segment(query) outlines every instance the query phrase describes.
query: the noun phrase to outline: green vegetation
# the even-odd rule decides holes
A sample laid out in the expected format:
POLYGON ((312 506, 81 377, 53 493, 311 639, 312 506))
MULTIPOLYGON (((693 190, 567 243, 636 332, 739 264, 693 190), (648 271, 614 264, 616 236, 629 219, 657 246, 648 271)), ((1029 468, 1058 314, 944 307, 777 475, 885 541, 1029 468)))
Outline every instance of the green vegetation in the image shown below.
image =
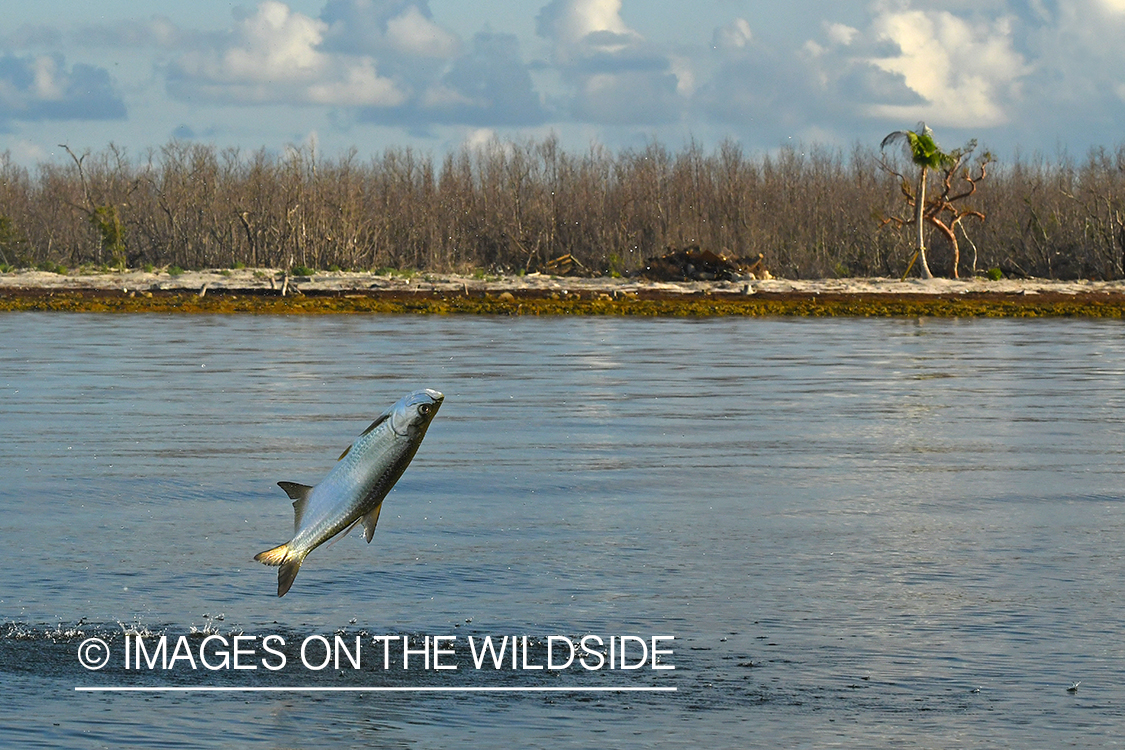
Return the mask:
MULTIPOLYGON (((903 276, 907 274, 917 258, 923 278, 933 278, 926 256, 925 229, 928 224, 937 228, 947 240, 952 257, 950 276, 959 278, 960 253, 957 229, 968 239, 962 220, 972 216, 984 222, 986 214, 966 206, 961 202, 975 195, 980 184, 989 174, 989 167, 995 160, 988 151, 980 155, 975 166, 968 164, 977 144, 975 139, 956 151, 944 152, 937 146, 931 130, 920 122, 917 131, 896 131, 883 138, 881 150, 893 143, 902 143, 907 156, 919 171, 916 190, 912 188, 911 182, 886 161, 881 168, 900 179, 900 190, 912 212, 910 219, 893 216, 882 219, 881 225, 893 223, 900 227, 914 224, 917 247, 903 276), (927 180, 932 173, 940 176, 937 192, 927 197, 927 180)), ((975 244, 970 240, 974 250, 971 272, 976 275, 978 258, 975 244)))
POLYGON ((934 140, 932 132, 924 123, 919 123, 918 131, 905 130, 892 132, 884 138, 880 147, 884 149, 890 144, 898 142, 903 143, 908 157, 919 170, 916 194, 911 196, 903 179, 903 192, 914 207, 914 221, 917 231, 917 254, 924 278, 933 278, 926 259, 924 240, 924 222, 923 215, 926 199, 925 194, 928 171, 937 169, 947 162, 949 157, 941 151, 934 140))
POLYGON ((37 270, 50 273, 55 273, 61 275, 66 275, 69 270, 66 266, 59 264, 49 260, 45 260, 36 265, 37 270))
POLYGON ((316 273, 315 269, 309 267, 304 265, 299 264, 291 267, 289 270, 290 275, 297 276, 312 276, 316 273))
POLYGON ((108 254, 108 261, 105 265, 114 269, 124 270, 126 266, 124 232, 116 206, 108 205, 95 207, 89 215, 89 220, 98 231, 101 241, 101 249, 103 253, 108 254))

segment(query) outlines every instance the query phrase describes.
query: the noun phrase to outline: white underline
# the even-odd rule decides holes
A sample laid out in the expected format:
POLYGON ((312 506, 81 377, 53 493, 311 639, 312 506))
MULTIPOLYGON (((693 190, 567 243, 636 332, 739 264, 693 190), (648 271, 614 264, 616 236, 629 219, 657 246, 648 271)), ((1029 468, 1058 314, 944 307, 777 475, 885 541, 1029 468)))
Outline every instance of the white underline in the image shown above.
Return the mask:
POLYGON ((441 687, 336 687, 299 686, 279 687, 197 686, 126 686, 122 687, 104 686, 76 686, 74 690, 80 692, 402 692, 406 693, 439 692, 491 692, 495 693, 542 692, 676 692, 677 687, 623 687, 601 686, 577 687, 457 687, 453 686, 441 687))

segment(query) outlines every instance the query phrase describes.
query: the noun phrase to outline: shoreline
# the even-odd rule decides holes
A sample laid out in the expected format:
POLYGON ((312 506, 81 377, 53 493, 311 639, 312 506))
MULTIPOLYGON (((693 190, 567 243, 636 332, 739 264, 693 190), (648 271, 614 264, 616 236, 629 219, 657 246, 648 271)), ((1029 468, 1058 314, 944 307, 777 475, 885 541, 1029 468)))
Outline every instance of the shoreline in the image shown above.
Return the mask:
POLYGON ((696 316, 827 315, 858 316, 1019 317, 1044 316, 1125 317, 1125 281, 985 280, 854 278, 810 280, 764 279, 668 282, 629 278, 551 276, 536 274, 505 276, 320 272, 312 276, 287 276, 277 269, 237 269, 169 273, 137 271, 64 275, 40 271, 19 271, 0 274, 0 311, 252 313, 267 314, 369 313, 696 316))

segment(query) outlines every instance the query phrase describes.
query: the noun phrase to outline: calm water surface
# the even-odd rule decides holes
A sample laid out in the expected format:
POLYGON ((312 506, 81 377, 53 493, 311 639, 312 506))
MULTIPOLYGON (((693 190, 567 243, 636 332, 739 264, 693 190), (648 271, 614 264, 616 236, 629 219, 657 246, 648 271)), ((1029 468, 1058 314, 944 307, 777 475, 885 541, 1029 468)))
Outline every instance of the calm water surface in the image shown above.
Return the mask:
POLYGON ((0 317, 0 697, 0 744, 27 747, 448 747, 457 743, 539 747, 1106 747, 1120 746, 1125 716, 1125 327, 1102 321, 669 320, 395 317, 191 317, 6 314, 0 317), (534 661, 547 635, 674 635, 674 671, 477 671, 462 660, 455 672, 362 670, 136 673, 84 670, 75 657, 80 641, 97 635, 119 650, 125 627, 157 635, 278 633, 295 643, 307 636, 531 635, 534 661), (372 545, 356 534, 310 555, 290 595, 277 600, 275 571, 252 562, 253 554, 288 539, 293 512, 275 481, 318 482, 343 448, 393 400, 418 386, 442 389, 447 399, 414 463, 388 498, 372 545), (168 685, 635 685, 677 687, 676 692, 640 694, 78 693, 75 686, 168 685))

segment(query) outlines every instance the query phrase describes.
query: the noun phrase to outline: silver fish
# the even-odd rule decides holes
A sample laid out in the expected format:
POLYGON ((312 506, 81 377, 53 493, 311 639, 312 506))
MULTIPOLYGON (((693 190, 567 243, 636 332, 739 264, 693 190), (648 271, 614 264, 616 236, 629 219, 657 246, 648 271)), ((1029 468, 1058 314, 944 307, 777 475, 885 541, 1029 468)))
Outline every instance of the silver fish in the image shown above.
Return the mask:
POLYGON ((315 487, 284 481, 277 483, 293 501, 295 516, 293 538, 284 544, 258 554, 254 559, 270 566, 278 566, 278 597, 282 596, 290 589, 304 559, 313 549, 336 536, 345 534, 357 525, 362 524, 367 542, 372 540, 384 498, 406 469, 419 447, 444 398, 439 391, 425 389, 408 394, 386 410, 343 452, 334 468, 315 487))

